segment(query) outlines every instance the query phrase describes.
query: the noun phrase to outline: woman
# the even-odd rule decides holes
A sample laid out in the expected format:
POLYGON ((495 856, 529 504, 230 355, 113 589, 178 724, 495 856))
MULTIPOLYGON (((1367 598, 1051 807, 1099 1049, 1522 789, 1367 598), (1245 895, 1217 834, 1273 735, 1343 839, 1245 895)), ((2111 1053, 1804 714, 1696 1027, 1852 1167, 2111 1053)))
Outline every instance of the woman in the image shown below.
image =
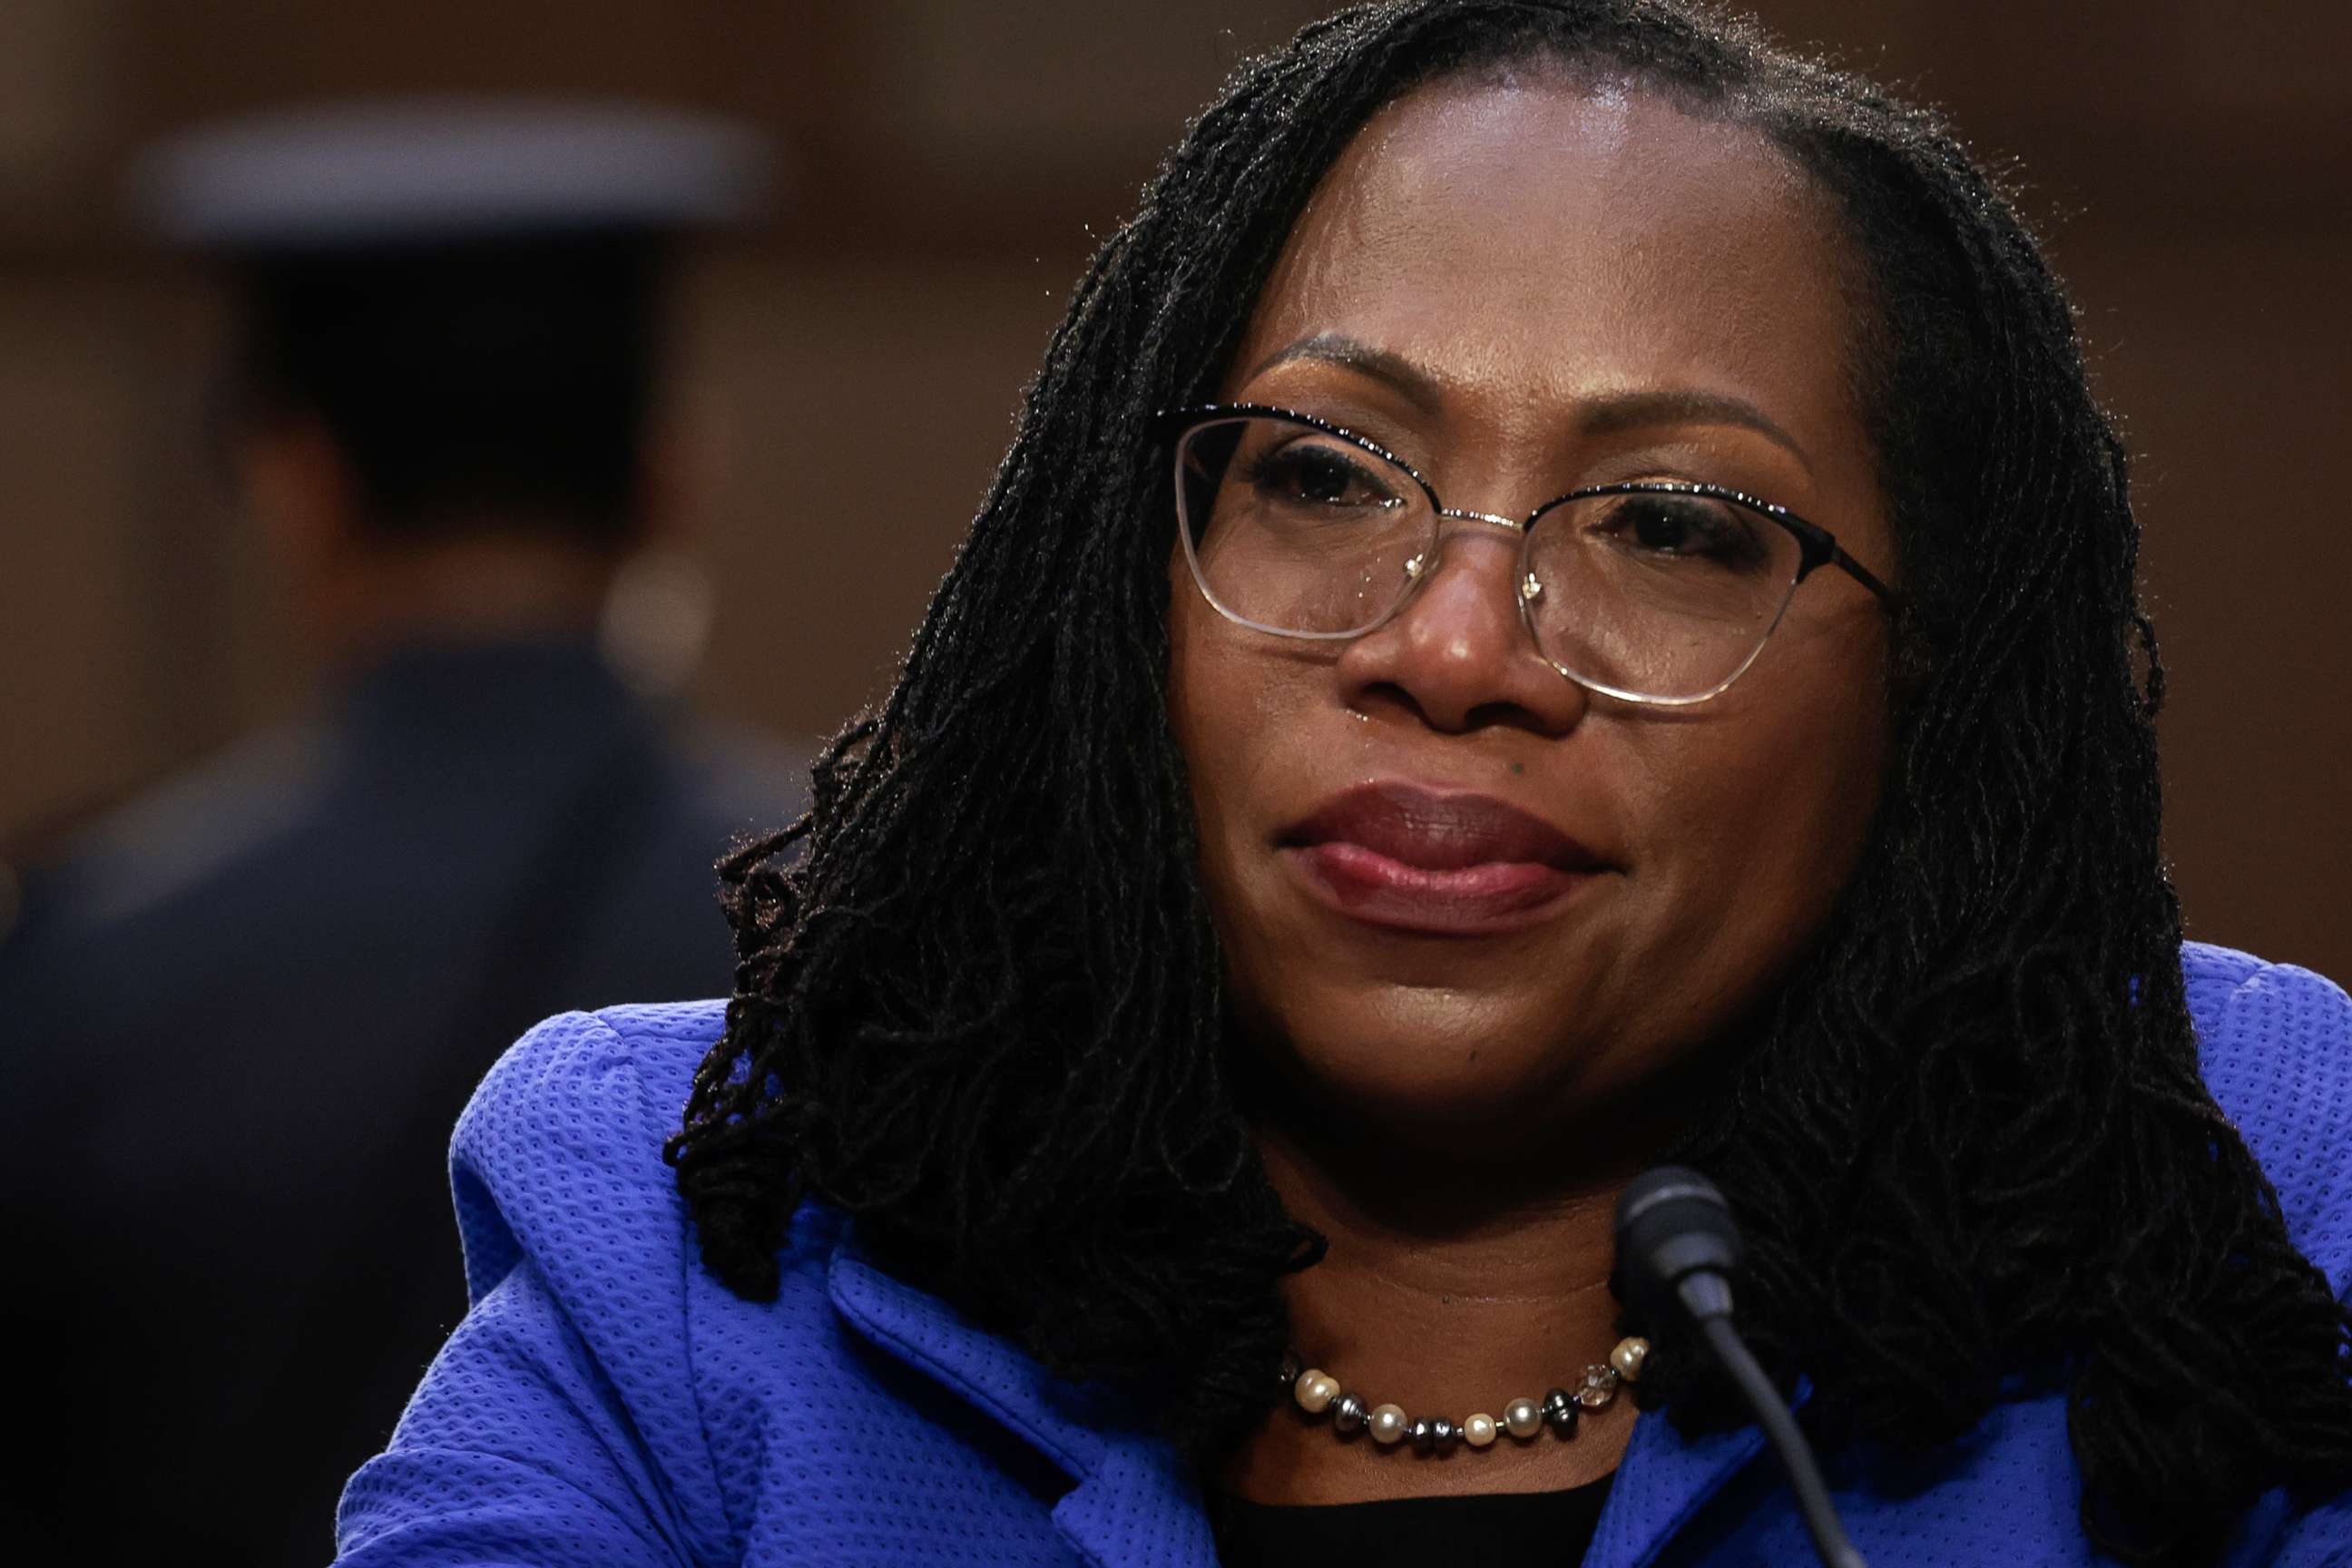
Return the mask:
POLYGON ((2064 299, 2011 214, 1934 121, 1705 15, 1659 5, 1434 0, 1345 12, 1234 77, 1077 290, 998 481, 886 705, 820 764, 811 817, 726 866, 742 964, 728 1007, 621 1009, 544 1025, 493 1073, 458 1131, 455 1165, 476 1304, 341 1517, 349 1562, 1274 1562, 1304 1544, 1363 1563, 1494 1553, 1513 1561, 1787 1563, 1808 1554, 1788 1493, 1676 1325, 1630 1319, 1611 1292, 1611 1202, 1640 1169, 1673 1156, 1720 1183, 1749 1239, 1739 1319, 1824 1449, 1847 1527, 1873 1563, 2323 1562, 2351 1542, 2349 1004, 2318 977, 2182 942, 2158 853, 2154 664, 2117 442, 2088 395, 2064 299))

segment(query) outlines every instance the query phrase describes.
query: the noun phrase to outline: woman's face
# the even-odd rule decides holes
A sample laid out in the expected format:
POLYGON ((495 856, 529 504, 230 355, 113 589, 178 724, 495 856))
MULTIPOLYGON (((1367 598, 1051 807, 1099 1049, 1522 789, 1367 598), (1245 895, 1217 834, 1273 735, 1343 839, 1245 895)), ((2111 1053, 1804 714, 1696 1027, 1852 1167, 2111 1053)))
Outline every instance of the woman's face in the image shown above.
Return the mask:
MULTIPOLYGON (((1864 845, 1886 748, 1885 623, 1877 600, 1837 570, 1812 574, 1754 665, 1726 693, 1690 708, 1653 709, 1591 695, 1560 676, 1534 647, 1515 598, 1518 541, 1503 528, 1457 525, 1405 608, 1372 633, 1337 645, 1277 638, 1226 621, 1201 595, 1181 551, 1171 562, 1172 710, 1198 806, 1202 868, 1244 1028, 1297 1089, 1433 1147, 1461 1146, 1460 1132, 1552 1129, 1623 1098, 1737 1022, 1783 973, 1825 917, 1864 845)), ((1791 163, 1754 136, 1616 89, 1472 85, 1424 88, 1376 116, 1324 180, 1257 304, 1221 395, 1309 412, 1373 438, 1427 475, 1445 506, 1516 518, 1577 487, 1653 478, 1712 482, 1771 500, 1823 526, 1884 577, 1895 555, 1847 367, 1853 300, 1832 207, 1791 163)))

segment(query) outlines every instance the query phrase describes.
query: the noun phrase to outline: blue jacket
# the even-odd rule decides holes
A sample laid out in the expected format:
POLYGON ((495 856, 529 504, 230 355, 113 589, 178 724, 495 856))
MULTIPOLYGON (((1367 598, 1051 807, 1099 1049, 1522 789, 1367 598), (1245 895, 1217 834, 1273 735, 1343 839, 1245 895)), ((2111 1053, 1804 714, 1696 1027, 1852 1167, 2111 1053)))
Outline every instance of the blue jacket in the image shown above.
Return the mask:
MULTIPOLYGON (((427 1373, 386 1452, 352 1478, 339 1514, 341 1561, 354 1568, 432 1564, 982 1564, 1210 1565, 1215 1555, 1195 1483, 1168 1447, 1097 1392, 1054 1379, 1024 1353, 869 1263, 841 1216, 812 1205, 794 1222, 775 1302, 740 1301, 700 1268, 659 1144, 677 1120, 692 1069, 722 1026, 719 1005, 613 1007, 548 1021, 509 1053, 481 1087, 455 1134, 453 1175, 473 1308, 427 1373)), ((2292 1236, 2341 1294, 2352 1280, 2352 1001, 2315 974, 2194 946, 2184 960, 2208 1081, 2275 1182, 2292 1236)), ((1837 1498, 1852 1536, 1874 1566, 2087 1563, 2062 1396, 2003 1402, 1923 1488, 1892 1497, 1850 1483, 1837 1498)), ((1811 1560, 1800 1521, 1752 1431, 1687 1442, 1658 1415, 1639 1417, 1586 1563, 1591 1566, 1792 1564, 1811 1560)), ((2246 1520, 2231 1563, 2352 1563, 2352 1497, 2298 1514, 2276 1493, 2246 1520)))

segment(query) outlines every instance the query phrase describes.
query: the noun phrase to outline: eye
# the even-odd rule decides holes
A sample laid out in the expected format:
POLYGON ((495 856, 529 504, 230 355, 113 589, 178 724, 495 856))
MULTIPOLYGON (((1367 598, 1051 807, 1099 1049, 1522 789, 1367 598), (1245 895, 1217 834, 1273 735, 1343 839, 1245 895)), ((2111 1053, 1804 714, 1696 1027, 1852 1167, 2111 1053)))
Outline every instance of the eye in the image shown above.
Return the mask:
POLYGON ((1685 560, 1736 568, 1761 564, 1769 554, 1758 532, 1761 525, 1737 504, 1712 497, 1669 492, 1639 492, 1603 498, 1586 514, 1580 531, 1591 540, 1604 541, 1628 552, 1667 560, 1685 560))
POLYGON ((1300 440, 1248 458, 1244 479, 1265 501, 1281 506, 1341 509, 1386 508, 1400 503, 1395 483, 1375 470, 1375 458, 1329 440, 1300 440))

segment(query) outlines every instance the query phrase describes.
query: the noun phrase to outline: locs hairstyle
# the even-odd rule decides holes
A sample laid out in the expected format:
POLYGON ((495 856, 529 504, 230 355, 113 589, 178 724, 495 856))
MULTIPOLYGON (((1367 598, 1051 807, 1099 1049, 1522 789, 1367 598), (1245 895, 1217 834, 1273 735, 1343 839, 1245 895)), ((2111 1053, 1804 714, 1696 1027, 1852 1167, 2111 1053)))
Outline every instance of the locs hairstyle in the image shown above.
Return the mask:
MULTIPOLYGON (((1027 398, 1018 435, 886 703, 827 751, 808 817, 721 864, 740 956, 734 998, 669 1150, 709 1268, 745 1297, 772 1295, 794 1209, 812 1195, 853 1214, 866 1246, 1066 1373, 1132 1378, 1193 1453, 1213 1454, 1270 1405, 1286 1332, 1277 1280, 1319 1254, 1265 1180, 1238 1106, 1184 768, 1164 711, 1171 506, 1150 416, 1209 393, 1311 187, 1372 111, 1423 81, 1622 80, 1696 114, 1751 126, 1813 175, 1845 215, 1859 323, 1850 349, 1912 600, 1897 629, 1896 742, 1871 848, 1830 923, 1679 1153, 1721 1183, 1752 1243, 1742 1316, 1779 1375, 1810 1374, 1822 1436, 1900 1456, 1951 1440, 1984 1416, 2011 1373, 2064 1381, 2090 1535, 2135 1562, 2206 1559, 2261 1489, 2352 1484, 2352 1328, 2318 1274, 2288 1243, 2273 1190, 2200 1082, 2179 969, 2179 915, 2161 865, 2154 717, 2162 675, 2135 589, 2137 541, 2119 443, 2089 393, 2066 300, 2013 211, 1937 119, 1708 12, 1646 0, 1427 0, 1346 10, 1238 71, 1174 152, 1080 284, 1027 398)), ((1730 1418, 1687 1352, 1666 1340, 1643 1392, 1693 1426, 1730 1418)))

